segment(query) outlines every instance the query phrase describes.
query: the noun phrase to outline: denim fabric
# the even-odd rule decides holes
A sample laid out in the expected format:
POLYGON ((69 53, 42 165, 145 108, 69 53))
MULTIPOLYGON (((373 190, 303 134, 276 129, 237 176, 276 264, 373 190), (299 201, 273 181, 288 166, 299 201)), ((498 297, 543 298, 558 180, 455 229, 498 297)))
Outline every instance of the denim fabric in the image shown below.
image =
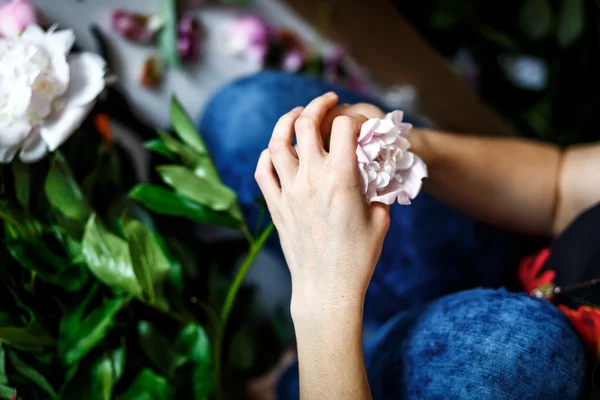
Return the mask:
MULTIPOLYGON (((567 400, 580 398, 583 393, 586 368, 586 358, 581 342, 570 322, 558 309, 546 301, 502 290, 472 289, 443 297, 424 306, 419 306, 399 314, 382 327, 374 338, 365 345, 365 358, 373 399, 462 399, 567 400)), ((298 399, 299 384, 297 366, 286 371, 278 386, 278 399, 298 399)))
MULTIPOLYGON (((451 293, 480 286, 497 287, 502 285, 514 243, 510 237, 466 218, 423 192, 410 207, 392 206, 391 211, 391 226, 367 294, 365 308, 366 343, 365 352, 372 389, 376 399, 420 398, 525 399, 529 398, 570 399, 579 393, 585 365, 581 345, 567 320, 551 305, 520 295, 497 291, 477 289, 442 297, 451 293)), ((305 105, 315 97, 330 90, 337 91, 341 103, 374 102, 370 99, 310 78, 274 72, 266 72, 234 82, 217 93, 208 105, 199 123, 199 127, 225 183, 237 191, 244 212, 251 224, 255 221, 258 209, 253 200, 261 194, 253 178, 253 171, 260 152, 267 146, 273 127, 280 116, 298 105, 305 105)), ((292 399, 298 396, 298 368, 290 368, 279 381, 279 398, 292 399)), ((278 250, 278 241, 273 237, 268 246, 278 250)))
MULTIPOLYGON (((400 311, 445 294, 477 286, 496 287, 502 285, 513 243, 507 236, 468 219, 423 192, 410 207, 391 206, 391 226, 378 264, 367 294, 365 316, 367 326, 376 328, 400 311)), ((203 136, 225 183, 237 192, 244 212, 252 225, 259 210, 253 200, 261 193, 253 177, 253 172, 260 153, 267 146, 273 128, 280 116, 299 105, 306 105, 312 98, 334 89, 340 97, 340 103, 375 102, 371 99, 324 83, 316 79, 276 72, 266 72, 234 82, 217 93, 207 106, 199 124, 199 129, 203 136)), ((274 249, 280 248, 277 239, 273 237, 269 244, 274 249)), ((419 123, 408 117, 412 123, 419 123)))

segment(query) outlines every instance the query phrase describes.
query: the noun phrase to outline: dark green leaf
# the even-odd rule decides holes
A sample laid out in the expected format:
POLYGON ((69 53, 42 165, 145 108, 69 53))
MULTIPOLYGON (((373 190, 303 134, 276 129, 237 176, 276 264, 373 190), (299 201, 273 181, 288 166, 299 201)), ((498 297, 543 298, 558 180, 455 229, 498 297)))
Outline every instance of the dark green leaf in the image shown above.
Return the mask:
POLYGON ((176 352, 171 343, 166 337, 147 321, 140 321, 138 324, 139 343, 144 352, 156 368, 165 376, 170 378, 173 374, 177 366, 181 364, 182 355, 176 352))
POLYGON ((153 139, 144 143, 144 147, 149 150, 162 155, 170 159, 174 159, 174 154, 161 139, 153 139))
POLYGON ((203 327, 193 323, 190 323, 184 327, 175 342, 174 345, 178 352, 185 355, 186 359, 196 363, 210 365, 211 361, 211 348, 209 339, 203 327))
POLYGON ((222 185, 203 178, 199 177, 184 167, 171 165, 157 167, 157 170, 165 182, 172 187, 179 193, 201 204, 218 211, 227 211, 236 205, 236 195, 232 190, 222 185))
POLYGON ((125 370, 126 356, 126 352, 124 347, 116 349, 111 353, 111 361, 113 365, 114 378, 115 384, 119 381, 123 374, 125 370))
POLYGON ((255 352, 256 346, 252 339, 252 334, 248 327, 244 324, 234 335, 231 340, 229 352, 229 360, 232 367, 240 369, 245 369, 250 368, 253 364, 257 353, 255 352))
POLYGON ((95 283, 92 287, 88 289, 86 294, 83 300, 77 301, 74 308, 65 311, 60 321, 59 329, 60 337, 59 341, 70 336, 79 329, 83 320, 85 312, 98 290, 98 284, 95 283))
POLYGON ((22 267, 37 274, 42 279, 63 288, 68 291, 75 291, 79 290, 87 283, 88 279, 87 271, 80 266, 72 264, 70 260, 61 257, 50 251, 45 242, 38 240, 20 240, 7 243, 6 247, 13 258, 18 261, 22 267))
POLYGON ((521 7, 520 16, 520 25, 522 30, 532 39, 541 39, 547 36, 551 31, 553 23, 553 18, 551 6, 548 0, 529 0, 521 7))
POLYGON ((106 230, 97 223, 95 215, 92 215, 86 225, 85 232, 82 243, 82 249, 84 257, 91 272, 101 281, 111 287, 120 289, 132 295, 137 296, 141 295, 142 291, 141 287, 136 278, 131 259, 127 242, 106 230))
POLYGON ((584 4, 583 0, 563 0, 562 7, 560 12, 557 33, 558 44, 562 47, 567 47, 574 43, 581 35, 583 31, 585 15, 584 14, 584 4))
POLYGON ((34 322, 29 325, 24 327, 4 327, 0 328, 0 340, 8 346, 24 351, 31 352, 40 352, 53 347, 55 343, 54 339, 50 336, 46 330, 41 327, 38 323, 34 322))
POLYGON ((78 361, 82 358, 104 338, 114 323, 115 317, 127 303, 130 300, 126 298, 116 298, 105 301, 98 307, 91 312, 82 322, 78 329, 65 337, 61 337, 59 343, 59 353, 62 355, 64 363, 68 365, 78 361))
POLYGON ((159 305, 163 308, 168 307, 163 295, 163 285, 170 269, 170 265, 165 255, 151 232, 143 225, 138 221, 133 220, 127 222, 123 227, 123 231, 128 241, 129 249, 134 271, 138 281, 148 298, 150 303, 159 305))
POLYGON ((158 186, 142 184, 133 188, 130 193, 130 197, 140 202, 149 209, 159 214, 183 217, 187 218, 196 222, 212 224, 239 229, 241 225, 240 221, 235 219, 223 212, 214 211, 179 194, 158 186))
POLYGON ((171 122, 174 128, 175 132, 183 142, 199 153, 204 154, 208 154, 207 149, 202 139, 197 131, 193 122, 178 100, 174 96, 171 102, 170 113, 171 122))
POLYGON ((87 362, 80 364, 76 374, 71 381, 67 382, 61 390, 60 400, 111 400, 114 387, 118 379, 116 367, 113 355, 109 354, 104 354, 91 363, 87 362))
POLYGON ((480 34, 495 44, 504 49, 514 52, 519 52, 519 47, 517 43, 511 37, 504 33, 493 29, 487 26, 480 26, 477 28, 480 34))
POLYGON ((80 188, 75 180, 67 163, 60 154, 55 153, 52 166, 45 182, 45 193, 51 205, 56 209, 69 218, 74 220, 81 221, 87 220, 91 212, 89 207, 84 198, 80 188))
POLYGON ((25 210, 29 209, 30 188, 31 184, 31 175, 30 168, 29 164, 24 163, 19 160, 14 160, 11 164, 13 172, 14 177, 16 197, 25 210))
POLYGON ((162 9, 161 14, 163 25, 158 37, 159 45, 162 57, 171 67, 178 68, 181 66, 181 62, 178 51, 177 44, 177 9, 176 0, 162 0, 162 9))
POLYGON ((117 400, 170 400, 174 399, 174 395, 173 391, 164 377, 158 375, 151 370, 144 367, 123 395, 117 396, 117 400))
POLYGON ((265 199, 264 196, 259 196, 254 199, 254 202, 263 210, 268 210, 268 207, 265 199))
POLYGON ((459 21, 458 15, 450 13, 444 9, 440 9, 442 10, 435 11, 430 18, 430 24, 432 28, 437 29, 448 29, 456 25, 459 21))
POLYGON ((8 383, 8 379, 6 375, 5 362, 5 355, 6 353, 3 347, 2 348, 2 344, 0 341, 0 385, 8 383))
POLYGON ((201 364, 193 366, 192 375, 192 387, 194 398, 194 400, 209 400, 213 391, 215 382, 214 381, 212 370, 209 366, 201 364))
POLYGON ((15 352, 8 352, 8 359, 15 371, 31 382, 36 385, 52 398, 56 398, 56 392, 52 386, 45 377, 31 366, 26 363, 19 358, 15 352))

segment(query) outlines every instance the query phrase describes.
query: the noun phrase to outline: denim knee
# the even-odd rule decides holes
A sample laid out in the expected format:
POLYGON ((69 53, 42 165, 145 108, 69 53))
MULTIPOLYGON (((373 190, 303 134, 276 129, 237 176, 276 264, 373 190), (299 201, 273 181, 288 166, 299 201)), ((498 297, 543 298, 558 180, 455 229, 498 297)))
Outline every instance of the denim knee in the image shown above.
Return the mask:
POLYGON ((548 302, 531 298, 523 294, 510 293, 503 290, 474 289, 444 297, 421 309, 399 315, 386 326, 373 345, 367 348, 368 372, 375 399, 399 398, 532 399, 578 399, 583 392, 586 367, 586 358, 581 342, 569 321, 558 309, 548 302))

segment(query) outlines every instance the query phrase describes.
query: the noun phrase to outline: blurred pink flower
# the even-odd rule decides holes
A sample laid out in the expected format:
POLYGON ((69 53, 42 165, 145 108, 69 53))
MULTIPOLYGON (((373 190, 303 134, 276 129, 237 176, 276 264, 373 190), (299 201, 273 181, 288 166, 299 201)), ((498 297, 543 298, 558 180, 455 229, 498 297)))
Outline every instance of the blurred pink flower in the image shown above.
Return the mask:
POLYGON ((185 13, 178 25, 178 39, 177 44, 179 55, 183 61, 193 61, 199 58, 200 54, 200 42, 202 38, 202 29, 192 13, 185 13))
POLYGON ((13 0, 13 1, 0 5, 0 37, 7 36, 5 37, 18 36, 30 25, 39 23, 40 17, 37 9, 26 0, 13 0))
POLYGON ((268 53, 272 41, 275 37, 275 29, 264 20, 255 16, 243 16, 236 19, 228 28, 225 46, 226 51, 237 56, 241 56, 258 65, 262 66, 268 53))
POLYGON ((151 43, 160 28, 160 23, 157 17, 132 13, 126 10, 118 9, 113 12, 111 21, 112 29, 123 38, 136 43, 145 44, 151 43))
POLYGON ((341 63, 344 58, 347 54, 345 50, 340 47, 336 47, 333 51, 326 55, 324 59, 324 78, 329 82, 334 82, 338 80, 339 76, 339 71, 341 63))
POLYGON ((359 137, 356 151, 363 192, 368 203, 379 202, 391 205, 396 201, 400 204, 407 205, 418 195, 422 185, 422 179, 427 177, 427 167, 419 157, 408 151, 410 147, 408 136, 412 126, 402 122, 403 113, 398 110, 386 115, 384 119, 373 118, 363 124, 359 137))
POLYGON ((298 71, 303 67, 307 60, 308 56, 308 50, 302 41, 290 30, 283 29, 278 32, 278 40, 282 53, 281 66, 284 71, 293 73, 298 71))

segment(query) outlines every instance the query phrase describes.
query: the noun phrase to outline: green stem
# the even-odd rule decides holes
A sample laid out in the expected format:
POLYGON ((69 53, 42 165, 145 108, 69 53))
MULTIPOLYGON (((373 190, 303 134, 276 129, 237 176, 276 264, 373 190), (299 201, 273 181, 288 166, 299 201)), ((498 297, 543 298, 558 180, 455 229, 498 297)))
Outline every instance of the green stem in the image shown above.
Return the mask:
POLYGON ((218 328, 214 346, 214 366, 216 389, 216 399, 223 399, 224 397, 221 381, 222 367, 222 350, 223 338, 226 325, 236 299, 237 295, 245 277, 257 256, 264 246, 266 241, 275 228, 271 222, 265 229, 254 243, 251 245, 249 253, 240 267, 234 278, 233 282, 229 288, 220 316, 220 325, 218 328))

